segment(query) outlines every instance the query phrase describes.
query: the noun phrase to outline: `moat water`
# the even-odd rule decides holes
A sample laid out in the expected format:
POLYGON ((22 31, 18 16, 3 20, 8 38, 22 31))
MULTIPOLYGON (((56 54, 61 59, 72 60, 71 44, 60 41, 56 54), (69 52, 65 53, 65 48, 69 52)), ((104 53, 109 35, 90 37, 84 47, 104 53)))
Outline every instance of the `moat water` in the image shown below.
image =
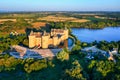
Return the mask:
POLYGON ((68 46, 68 48, 72 46, 73 46, 74 42, 71 38, 68 38, 68 40, 65 40, 63 45, 59 45, 58 48, 67 48, 68 46))
POLYGON ((96 41, 100 41, 105 40, 110 42, 111 41, 119 41, 120 39, 120 27, 106 27, 108 28, 100 29, 86 29, 76 28, 72 28, 72 32, 80 41, 87 42, 92 42, 96 40, 96 41))

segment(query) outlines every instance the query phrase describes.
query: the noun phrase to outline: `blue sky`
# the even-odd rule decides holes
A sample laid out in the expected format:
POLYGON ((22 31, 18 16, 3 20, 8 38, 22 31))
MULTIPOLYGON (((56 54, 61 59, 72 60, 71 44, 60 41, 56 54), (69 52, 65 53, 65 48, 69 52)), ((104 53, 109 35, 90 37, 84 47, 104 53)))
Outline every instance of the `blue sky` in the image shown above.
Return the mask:
POLYGON ((120 0, 0 0, 0 10, 5 11, 120 11, 120 0))

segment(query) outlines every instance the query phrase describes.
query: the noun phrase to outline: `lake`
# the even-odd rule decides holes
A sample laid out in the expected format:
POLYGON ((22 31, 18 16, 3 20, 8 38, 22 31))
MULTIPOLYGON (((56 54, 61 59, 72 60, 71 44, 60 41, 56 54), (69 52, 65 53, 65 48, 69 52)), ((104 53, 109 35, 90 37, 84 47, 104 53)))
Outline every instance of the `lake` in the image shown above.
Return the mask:
POLYGON ((72 32, 80 41, 87 42, 92 42, 96 40, 97 41, 105 40, 110 42, 111 41, 119 41, 120 39, 120 27, 107 27, 103 29, 90 29, 76 28, 72 28, 72 32))

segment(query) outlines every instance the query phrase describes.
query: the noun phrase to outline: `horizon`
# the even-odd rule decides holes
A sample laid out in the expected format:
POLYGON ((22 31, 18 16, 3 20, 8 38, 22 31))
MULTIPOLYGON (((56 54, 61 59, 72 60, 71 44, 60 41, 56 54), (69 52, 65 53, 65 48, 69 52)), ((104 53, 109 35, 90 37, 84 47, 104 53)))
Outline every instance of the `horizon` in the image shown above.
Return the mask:
POLYGON ((103 11, 107 12, 105 11, 110 12, 119 12, 120 10, 120 4, 119 6, 120 0, 103 0, 105 1, 95 0, 91 1, 87 0, 63 0, 59 1, 55 0, 50 0, 52 1, 46 0, 47 1, 38 0, 32 1, 34 0, 28 0, 22 1, 14 0, 10 1, 12 0, 3 0, 5 1, 0 1, 0 4, 3 4, 1 5, 0 6, 0 12, 4 11, 2 12, 37 12, 52 11, 57 11, 55 12, 62 11, 69 11, 84 12, 93 12, 98 11, 98 12, 102 11, 105 12, 103 11))
POLYGON ((120 13, 120 11, 1 11, 0 9, 0 14, 5 13, 46 13, 44 12, 51 13, 87 13, 85 14, 89 13, 87 14, 98 13, 120 13))

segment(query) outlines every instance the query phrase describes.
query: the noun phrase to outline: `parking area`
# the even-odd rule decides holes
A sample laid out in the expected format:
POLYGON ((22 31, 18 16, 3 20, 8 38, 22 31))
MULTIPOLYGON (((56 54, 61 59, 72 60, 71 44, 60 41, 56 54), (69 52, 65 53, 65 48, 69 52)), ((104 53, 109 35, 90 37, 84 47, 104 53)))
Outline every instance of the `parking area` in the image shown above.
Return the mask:
POLYGON ((12 47, 17 50, 15 51, 17 52, 10 52, 10 56, 11 55, 16 58, 20 58, 24 59, 29 58, 35 58, 40 59, 49 57, 53 57, 57 55, 57 53, 61 51, 63 49, 30 49, 20 46, 17 45, 12 47), (21 53, 21 51, 22 51, 22 52, 21 53))

